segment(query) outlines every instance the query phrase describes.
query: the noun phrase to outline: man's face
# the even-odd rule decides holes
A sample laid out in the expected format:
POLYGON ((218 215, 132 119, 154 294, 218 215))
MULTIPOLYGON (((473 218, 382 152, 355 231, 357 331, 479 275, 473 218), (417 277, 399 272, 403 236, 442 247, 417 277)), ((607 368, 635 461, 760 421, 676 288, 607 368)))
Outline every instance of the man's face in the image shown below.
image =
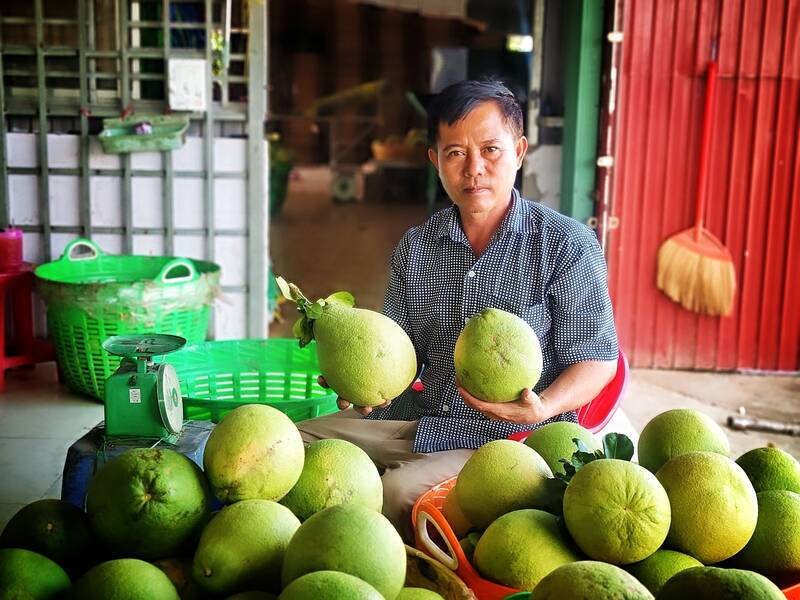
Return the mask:
POLYGON ((528 145, 525 136, 517 138, 506 123, 502 112, 494 101, 486 101, 476 107, 462 119, 451 125, 440 123, 438 141, 435 149, 429 149, 428 156, 437 169, 445 191, 462 212, 477 213, 490 212, 494 209, 505 209, 510 198, 517 171, 520 167, 528 145))

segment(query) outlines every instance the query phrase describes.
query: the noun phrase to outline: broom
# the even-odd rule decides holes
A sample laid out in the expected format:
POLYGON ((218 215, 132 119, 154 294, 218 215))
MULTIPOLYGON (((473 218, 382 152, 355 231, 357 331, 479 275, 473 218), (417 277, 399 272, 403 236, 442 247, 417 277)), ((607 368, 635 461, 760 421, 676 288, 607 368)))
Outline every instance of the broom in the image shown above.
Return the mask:
POLYGON ((709 159, 713 104, 717 75, 717 60, 711 60, 709 64, 703 120, 699 170, 697 184, 695 226, 672 236, 662 243, 658 253, 657 272, 657 288, 688 310, 714 316, 731 314, 736 284, 736 276, 732 257, 729 251, 704 225, 704 212, 707 199, 706 180, 709 159))

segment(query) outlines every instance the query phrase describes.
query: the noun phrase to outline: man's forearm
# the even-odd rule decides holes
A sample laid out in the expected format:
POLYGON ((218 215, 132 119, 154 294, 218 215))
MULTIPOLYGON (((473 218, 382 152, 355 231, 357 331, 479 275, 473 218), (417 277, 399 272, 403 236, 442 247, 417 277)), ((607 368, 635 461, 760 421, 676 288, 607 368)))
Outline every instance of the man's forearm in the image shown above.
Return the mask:
POLYGON ((538 397, 542 399, 549 417, 577 409, 590 401, 612 380, 616 373, 617 361, 583 361, 570 366, 561 373, 552 384, 540 393, 538 397))

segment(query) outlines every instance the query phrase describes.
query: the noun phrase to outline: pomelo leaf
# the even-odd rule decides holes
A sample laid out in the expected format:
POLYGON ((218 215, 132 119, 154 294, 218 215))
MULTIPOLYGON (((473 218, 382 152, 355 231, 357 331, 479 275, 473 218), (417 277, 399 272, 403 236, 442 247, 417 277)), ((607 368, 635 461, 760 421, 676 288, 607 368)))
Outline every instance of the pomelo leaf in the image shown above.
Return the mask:
POLYGON ((305 309, 306 314, 309 319, 316 319, 321 317, 323 313, 323 307, 318 301, 307 305, 305 309))
POLYGON ((629 461, 632 459, 634 452, 634 447, 632 442, 626 435, 619 433, 608 433, 602 439, 605 458, 611 458, 629 461))
POLYGON ((276 277, 276 282, 281 293, 287 300, 294 301, 290 290, 289 285, 283 277, 276 277))
POLYGON ((355 301, 354 296, 350 293, 346 291, 340 291, 332 294, 325 299, 328 302, 336 302, 351 307, 355 306, 355 301))

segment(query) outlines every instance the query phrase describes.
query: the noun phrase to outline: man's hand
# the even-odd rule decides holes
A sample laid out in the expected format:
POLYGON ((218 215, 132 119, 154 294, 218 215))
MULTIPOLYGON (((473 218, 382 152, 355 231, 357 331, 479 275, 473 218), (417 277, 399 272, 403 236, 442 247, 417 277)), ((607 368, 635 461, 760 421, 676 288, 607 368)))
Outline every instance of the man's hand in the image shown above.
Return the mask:
MULTIPOLYGON (((354 410, 365 416, 372 412, 373 408, 386 408, 391 404, 391 400, 390 400, 376 407, 353 405, 354 410)), ((338 396, 337 401, 337 405, 340 410, 345 410, 352 406, 350 402, 338 396)), ((329 387, 323 376, 318 376, 318 382, 321 387, 328 389, 329 387)))
POLYGON ((457 389, 467 405, 481 412, 491 419, 515 423, 526 424, 538 423, 551 416, 548 411, 542 398, 529 389, 524 389, 517 401, 502 403, 495 403, 482 401, 476 398, 457 383, 457 389))

